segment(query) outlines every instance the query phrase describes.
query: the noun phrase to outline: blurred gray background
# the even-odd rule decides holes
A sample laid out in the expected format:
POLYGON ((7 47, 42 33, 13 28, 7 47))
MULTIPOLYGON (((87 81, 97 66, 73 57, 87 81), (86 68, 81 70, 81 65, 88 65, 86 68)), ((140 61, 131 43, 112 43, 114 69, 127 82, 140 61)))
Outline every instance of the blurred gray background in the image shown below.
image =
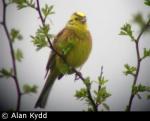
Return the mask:
MULTIPOLYGON (((132 18, 136 13, 141 12, 144 16, 146 20, 148 13, 150 13, 150 8, 144 5, 144 0, 113 0, 109 1, 103 0, 71 0, 41 0, 40 3, 42 7, 46 3, 54 6, 55 14, 48 18, 51 23, 51 33, 56 34, 64 27, 69 18, 72 13, 76 11, 80 11, 85 12, 87 16, 89 29, 91 32, 93 40, 93 47, 92 52, 88 60, 83 67, 81 71, 85 77, 90 76, 92 80, 96 80, 100 73, 100 68, 103 64, 104 68, 104 75, 109 81, 107 84, 108 91, 113 95, 106 101, 110 108, 111 111, 124 111, 128 102, 131 90, 131 86, 133 78, 130 76, 124 76, 123 72, 125 63, 136 65, 136 56, 135 47, 133 43, 127 37, 119 36, 120 28, 124 23, 128 22, 132 23, 132 18)), ((20 30, 24 37, 22 41, 15 42, 14 48, 21 48, 24 54, 24 60, 20 63, 17 62, 17 68, 20 86, 22 87, 26 83, 38 85, 38 94, 31 94, 23 96, 21 102, 21 110, 25 111, 30 110, 42 110, 40 109, 34 109, 34 105, 38 97, 45 82, 44 83, 45 68, 49 54, 49 49, 45 48, 37 52, 31 41, 30 35, 34 35, 40 23, 40 20, 36 11, 30 8, 28 8, 18 11, 15 5, 10 5, 7 12, 7 23, 9 30, 14 27, 20 30)), ((49 97, 48 104, 44 110, 53 111, 81 111, 87 108, 85 102, 78 101, 74 96, 76 90, 84 86, 81 80, 74 82, 74 75, 64 76, 61 80, 57 80, 49 97)), ((16 90, 14 82, 12 79, 0 79, 0 104, 1 110, 7 110, 15 108, 16 104, 16 90)), ((0 26, 0 68, 4 67, 9 68, 11 67, 11 61, 9 48, 7 39, 2 26, 0 26)), ((143 60, 141 67, 140 72, 138 79, 138 82, 146 85, 150 85, 150 58, 143 60)), ((142 94, 143 99, 141 100, 137 99, 137 97, 134 98, 133 103, 132 110, 150 110, 150 101, 146 101, 146 93, 142 94)), ((146 34, 141 38, 140 45, 141 54, 144 47, 150 48, 150 35, 146 34)), ((136 36, 138 31, 138 27, 133 23, 133 29, 136 36)), ((0 22, 2 19, 2 1, 0 1, 0 22)))

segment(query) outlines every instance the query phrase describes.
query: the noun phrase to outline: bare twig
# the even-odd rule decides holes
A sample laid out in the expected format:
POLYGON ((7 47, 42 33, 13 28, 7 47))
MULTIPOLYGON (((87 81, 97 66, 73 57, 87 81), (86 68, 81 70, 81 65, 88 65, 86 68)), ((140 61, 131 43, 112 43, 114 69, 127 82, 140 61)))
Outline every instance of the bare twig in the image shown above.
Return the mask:
POLYGON ((131 111, 131 110, 133 99, 135 95, 133 92, 133 90, 137 82, 139 72, 142 58, 140 56, 139 47, 139 43, 140 39, 143 34, 147 29, 150 25, 150 18, 139 34, 136 40, 135 41, 136 52, 137 58, 137 68, 136 72, 134 76, 134 80, 132 86, 132 90, 131 95, 129 101, 128 108, 127 106, 127 111, 131 111))
POLYGON ((16 110, 19 111, 20 110, 21 98, 21 91, 19 86, 19 82, 17 76, 17 72, 15 58, 14 50, 11 38, 9 34, 8 27, 7 29, 6 19, 7 5, 5 2, 5 0, 2 0, 3 6, 3 19, 1 23, 3 25, 4 29, 5 32, 8 39, 10 50, 12 62, 13 70, 13 76, 12 77, 15 83, 17 92, 17 97, 18 95, 17 99, 17 103, 16 110))
MULTIPOLYGON (((82 75, 81 72, 78 71, 67 63, 63 55, 62 55, 58 52, 56 51, 51 42, 48 36, 46 36, 47 39, 50 47, 52 51, 53 51, 66 63, 77 76, 82 80, 85 85, 86 85, 85 79, 86 80, 82 75)), ((90 90, 90 88, 86 86, 88 94, 88 97, 92 105, 94 111, 98 111, 97 106, 93 98, 92 97, 90 90)), ((43 26, 45 26, 45 20, 42 15, 40 8, 40 5, 39 0, 36 0, 37 4, 37 5, 36 9, 38 13, 41 20, 43 26)))

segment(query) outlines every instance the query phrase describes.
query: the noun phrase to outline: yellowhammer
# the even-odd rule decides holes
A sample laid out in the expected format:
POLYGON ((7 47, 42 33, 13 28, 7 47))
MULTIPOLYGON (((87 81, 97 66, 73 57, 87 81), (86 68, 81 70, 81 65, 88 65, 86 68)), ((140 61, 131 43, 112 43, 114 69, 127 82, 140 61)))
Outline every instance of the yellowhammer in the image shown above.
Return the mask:
MULTIPOLYGON (((64 29, 60 32, 58 34, 55 38, 53 42, 53 46, 57 52, 58 52, 63 55, 64 55, 66 62, 71 66, 75 68, 82 66, 88 58, 91 51, 92 45, 92 39, 89 31, 87 25, 86 21, 86 17, 84 13, 80 12, 75 12, 67 23, 64 29)), ((68 66, 64 62, 61 57, 60 57, 54 52, 53 51, 50 55, 46 68, 47 72, 48 72, 46 82, 42 91, 35 105, 35 107, 39 107, 44 108, 46 104, 48 96, 52 87, 52 86, 57 78, 59 79, 65 74, 70 74, 72 73, 68 66)))

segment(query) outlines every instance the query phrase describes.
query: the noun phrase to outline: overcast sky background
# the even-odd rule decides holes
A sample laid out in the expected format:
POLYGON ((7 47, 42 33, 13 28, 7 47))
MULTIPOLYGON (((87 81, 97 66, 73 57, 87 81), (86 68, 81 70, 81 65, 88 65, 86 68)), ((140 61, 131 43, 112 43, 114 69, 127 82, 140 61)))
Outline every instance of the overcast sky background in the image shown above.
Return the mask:
MULTIPOLYGON (((83 67, 81 71, 85 77, 90 76, 92 80, 96 80, 100 73, 100 68, 103 64, 104 68, 104 75, 109 81, 107 84, 108 91, 113 95, 105 102, 110 106, 110 110, 114 111, 119 110, 125 110, 126 106, 128 102, 131 90, 131 86, 133 78, 129 76, 124 76, 123 72, 125 63, 136 65, 136 56, 135 47, 133 43, 127 37, 119 36, 118 34, 120 31, 120 27, 127 22, 132 23, 132 16, 139 12, 143 13, 146 20, 148 13, 150 13, 150 8, 144 5, 143 2, 145 0, 113 0, 109 1, 103 0, 85 0, 87 1, 79 0, 41 0, 40 3, 42 7, 46 3, 54 6, 55 14, 48 19, 50 23, 52 20, 51 27, 51 32, 56 35, 65 25, 69 18, 72 13, 76 11, 81 11, 86 13, 88 25, 93 39, 93 48, 90 56, 88 60, 83 67)), ((38 85, 38 93, 26 95, 22 97, 21 106, 21 110, 25 111, 28 110, 41 110, 39 109, 34 109, 34 105, 40 93, 44 83, 45 68, 49 54, 49 49, 45 48, 37 52, 31 41, 30 35, 34 35, 37 29, 40 22, 38 15, 35 10, 28 8, 18 11, 15 5, 11 5, 8 9, 7 14, 7 25, 9 29, 14 28, 19 29, 23 35, 24 39, 15 43, 14 48, 21 48, 24 54, 24 60, 20 63, 17 62, 17 70, 19 79, 20 87, 21 87, 25 84, 34 84, 38 85)), ((81 80, 74 82, 74 75, 64 76, 61 80, 56 81, 54 86, 49 97, 48 104, 44 110, 55 111, 81 111, 87 107, 84 101, 82 102, 76 99, 74 96, 76 90, 84 86, 81 80)), ((15 108, 16 102, 16 91, 13 79, 0 79, 0 104, 1 110, 6 110, 10 109, 15 108)), ((1 25, 0 28, 0 68, 4 67, 9 68, 11 67, 11 61, 8 43, 7 38, 1 25)), ((141 67, 140 72, 138 79, 138 82, 146 85, 150 85, 150 58, 143 60, 141 67)), ((143 99, 141 100, 137 99, 137 97, 134 98, 133 103, 132 110, 150 110, 150 101, 146 101, 146 93, 142 94, 143 99)), ((144 47, 150 48, 150 35, 146 34, 141 38, 140 44, 140 48, 141 54, 144 47)), ((0 22, 2 19, 2 3, 0 0, 0 22)), ((137 26, 133 23, 133 28, 136 34, 138 31, 137 26)))

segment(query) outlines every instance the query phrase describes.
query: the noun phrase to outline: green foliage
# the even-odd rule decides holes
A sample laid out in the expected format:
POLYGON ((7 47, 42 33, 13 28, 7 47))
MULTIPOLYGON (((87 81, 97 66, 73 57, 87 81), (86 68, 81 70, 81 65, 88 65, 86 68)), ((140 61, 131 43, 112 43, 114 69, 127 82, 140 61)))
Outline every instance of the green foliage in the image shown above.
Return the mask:
POLYGON ((96 101, 98 104, 102 104, 105 100, 106 101, 107 98, 111 96, 111 95, 107 92, 106 87, 101 87, 100 90, 96 91, 94 91, 94 93, 96 97, 96 101))
POLYGON ((142 14, 140 13, 136 14, 133 18, 133 22, 139 25, 140 29, 142 30, 146 23, 144 19, 142 14))
MULTIPOLYGON (((10 36, 13 43, 16 41, 14 40, 22 40, 23 38, 19 31, 13 28, 12 30, 11 28, 10 36)), ((23 58, 23 54, 21 50, 21 49, 18 48, 15 52, 15 59, 20 62, 21 62, 23 58)))
POLYGON ((150 86, 146 86, 141 84, 138 85, 133 87, 132 93, 135 95, 139 93, 140 92, 147 92, 145 91, 150 92, 150 86))
POLYGON ((106 85, 104 84, 108 82, 109 81, 103 78, 105 77, 98 77, 99 86, 100 85, 106 85))
POLYGON ((0 71, 0 78, 4 78, 3 77, 7 78, 12 77, 13 73, 13 70, 12 69, 8 70, 7 70, 4 68, 3 67, 0 71))
POLYGON ((55 6, 51 5, 49 6, 48 4, 44 4, 46 5, 42 8, 42 12, 43 14, 45 19, 50 15, 54 14, 53 7, 55 6))
POLYGON ((15 59, 20 62, 21 62, 23 58, 23 54, 21 50, 21 49, 18 48, 15 52, 15 59))
POLYGON ((124 73, 126 76, 130 74, 131 75, 135 75, 137 69, 135 69, 137 68, 133 66, 129 66, 128 64, 126 64, 124 65, 125 69, 124 73))
POLYGON ((87 98, 88 97, 87 94, 87 89, 85 88, 81 88, 81 89, 76 91, 75 96, 77 99, 83 100, 87 98))
POLYGON ((135 41, 133 34, 133 32, 130 24, 126 23, 122 28, 121 26, 121 30, 119 35, 125 35, 130 37, 132 41, 135 41))
MULTIPOLYGON (((142 98, 140 94, 138 93, 149 92, 150 92, 150 86, 147 86, 140 84, 136 86, 133 86, 132 89, 132 94, 137 96, 137 98, 141 100, 142 98)), ((149 100, 150 99, 150 95, 147 95, 147 99, 149 100)), ((129 106, 127 106, 126 111, 129 111, 129 106)))
POLYGON ((81 89, 76 91, 75 96, 77 99, 83 101, 84 100, 88 106, 88 111, 93 111, 94 110, 92 106, 91 101, 88 96, 88 89, 86 88, 81 88, 81 89))
MULTIPOLYGON (((124 74, 126 75, 130 74, 134 76, 134 81, 132 85, 132 90, 131 94, 132 93, 129 100, 129 103, 126 108, 126 111, 130 111, 132 106, 133 99, 135 95, 140 99, 142 99, 142 98, 139 93, 148 91, 149 92, 150 92, 150 88, 149 86, 145 86, 141 84, 140 84, 136 86, 137 81, 140 68, 141 60, 145 58, 150 56, 150 48, 149 50, 145 48, 144 49, 143 56, 141 59, 139 52, 140 54, 139 43, 140 39, 143 34, 143 33, 147 31, 149 27, 150 19, 146 22, 144 19, 142 14, 138 13, 138 14, 134 16, 133 21, 134 23, 138 24, 141 30, 138 36, 137 35, 137 39, 134 39, 133 32, 131 28, 131 25, 129 24, 125 24, 121 29, 120 35, 126 35, 130 37, 132 41, 134 41, 136 46, 137 60, 137 67, 131 66, 130 66, 127 64, 125 64, 125 69, 124 74)), ((145 4, 149 6, 150 6, 150 0, 145 0, 145 4)))
POLYGON ((91 86, 91 82, 89 77, 87 77, 84 81, 84 82, 87 88, 88 87, 90 90, 91 86))
POLYGON ((142 59, 149 57, 150 57, 150 49, 148 49, 144 48, 143 57, 142 59))
POLYGON ((147 99, 150 100, 150 95, 147 95, 147 99))
POLYGON ((46 36, 50 36, 49 35, 48 33, 50 29, 49 24, 47 24, 41 27, 40 25, 40 27, 37 31, 37 34, 46 36))
POLYGON ((25 94, 30 93, 36 93, 37 92, 37 88, 39 88, 35 85, 31 86, 32 85, 25 84, 23 87, 23 91, 25 94))
POLYGON ((99 87, 97 91, 95 89, 94 91, 96 103, 96 104, 100 105, 101 103, 105 109, 108 110, 109 110, 109 106, 105 103, 104 103, 108 97, 112 96, 111 95, 107 90, 105 84, 109 81, 105 79, 104 76, 103 77, 102 75, 98 77, 98 83, 99 87))
POLYGON ((27 8, 25 7, 30 7, 35 8, 35 2, 32 0, 9 0, 9 3, 13 3, 17 4, 17 8, 20 9, 27 8))
MULTIPOLYGON (((140 84, 136 86, 133 86, 132 93, 138 97, 138 99, 142 99, 142 98, 139 93, 146 92, 150 92, 150 86, 146 86, 144 85, 140 84)), ((150 99, 150 95, 149 96, 148 94, 147 99, 150 99)))
POLYGON ((43 48, 43 47, 47 47, 48 45, 47 37, 49 37, 49 39, 53 38, 53 35, 51 34, 49 34, 49 25, 48 24, 44 26, 40 26, 40 27, 37 31, 35 36, 31 36, 33 44, 37 47, 37 50, 39 50, 43 48))
POLYGON ((85 100, 87 103, 87 104, 91 105, 89 104, 91 103, 88 96, 88 88, 90 91, 90 87, 91 83, 89 76, 88 79, 87 77, 84 81, 84 85, 85 83, 86 88, 81 88, 81 89, 76 91, 75 96, 76 98, 81 100, 85 100))
POLYGON ((150 0, 145 0, 144 4, 148 6, 150 6, 150 0))
POLYGON ((91 94, 91 84, 92 84, 90 80, 90 78, 86 78, 84 82, 84 83, 86 87, 76 91, 75 96, 78 99, 83 100, 87 103, 88 107, 88 111, 94 111, 94 110, 92 106, 91 100, 89 99, 88 90, 90 90, 91 95, 96 106, 98 106, 102 104, 103 107, 107 110, 109 110, 110 109, 108 105, 105 102, 107 98, 111 96, 110 92, 109 94, 108 92, 105 85, 108 81, 109 80, 103 79, 105 78, 101 75, 102 76, 98 77, 98 81, 96 81, 96 85, 97 83, 98 85, 97 84, 98 88, 97 90, 93 90, 91 94), (92 97, 92 93, 94 94, 92 97), (93 97, 94 95, 94 99, 93 97))
POLYGON ((12 42, 15 42, 16 38, 18 40, 22 40, 23 38, 19 31, 13 28, 13 30, 12 28, 10 34, 12 42))

